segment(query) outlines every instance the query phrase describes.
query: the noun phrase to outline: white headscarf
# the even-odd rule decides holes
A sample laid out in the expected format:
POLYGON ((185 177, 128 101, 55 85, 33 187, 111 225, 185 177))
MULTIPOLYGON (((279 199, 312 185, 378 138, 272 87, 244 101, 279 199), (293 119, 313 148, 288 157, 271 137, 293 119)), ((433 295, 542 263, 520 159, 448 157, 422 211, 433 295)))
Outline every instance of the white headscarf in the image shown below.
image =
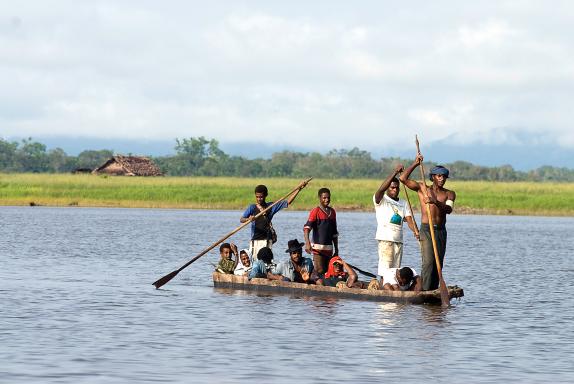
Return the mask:
POLYGON ((251 255, 249 251, 249 249, 241 249, 239 253, 238 258, 238 262, 236 267, 234 271, 234 275, 243 275, 247 272, 248 272, 252 269, 252 265, 251 263, 249 267, 244 266, 244 265, 241 260, 241 254, 245 252, 248 256, 250 261, 251 259, 251 255))

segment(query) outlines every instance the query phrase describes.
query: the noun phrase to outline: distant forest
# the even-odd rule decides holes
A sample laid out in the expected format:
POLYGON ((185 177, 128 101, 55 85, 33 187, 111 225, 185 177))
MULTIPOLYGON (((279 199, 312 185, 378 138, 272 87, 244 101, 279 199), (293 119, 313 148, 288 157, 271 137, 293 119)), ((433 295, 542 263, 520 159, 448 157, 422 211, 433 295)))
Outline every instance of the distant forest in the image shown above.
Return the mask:
MULTIPOLYGON (((222 151, 217 140, 202 137, 192 138, 176 139, 175 154, 169 156, 151 157, 166 176, 226 176, 249 177, 290 177, 301 178, 311 175, 322 178, 371 178, 380 179, 389 174, 397 163, 409 164, 414 160, 392 157, 384 157, 380 159, 373 159, 370 153, 359 148, 332 150, 325 154, 314 152, 305 153, 289 151, 276 152, 269 158, 248 159, 240 156, 230 156, 222 151)), ((48 150, 46 146, 29 138, 19 142, 9 142, 0 138, 0 172, 9 173, 67 173, 82 169, 93 169, 102 164, 115 154, 112 150, 86 150, 75 156, 68 155, 60 148, 48 150)), ((458 180, 517 181, 553 181, 574 182, 574 169, 545 166, 526 172, 514 170, 510 165, 491 167, 478 166, 464 161, 442 164, 451 170, 451 177, 458 180)), ((437 163, 424 161, 428 170, 437 163)))

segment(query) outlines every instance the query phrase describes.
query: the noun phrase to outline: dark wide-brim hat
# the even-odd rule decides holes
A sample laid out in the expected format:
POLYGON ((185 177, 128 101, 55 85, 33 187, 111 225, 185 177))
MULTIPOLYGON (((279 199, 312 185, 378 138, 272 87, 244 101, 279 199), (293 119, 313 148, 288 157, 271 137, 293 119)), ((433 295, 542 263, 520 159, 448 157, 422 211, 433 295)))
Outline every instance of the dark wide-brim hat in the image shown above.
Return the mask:
POLYGON ((299 243, 298 239, 288 240, 288 248, 286 251, 286 253, 291 253, 298 250, 302 250, 302 249, 305 244, 303 243, 299 243))

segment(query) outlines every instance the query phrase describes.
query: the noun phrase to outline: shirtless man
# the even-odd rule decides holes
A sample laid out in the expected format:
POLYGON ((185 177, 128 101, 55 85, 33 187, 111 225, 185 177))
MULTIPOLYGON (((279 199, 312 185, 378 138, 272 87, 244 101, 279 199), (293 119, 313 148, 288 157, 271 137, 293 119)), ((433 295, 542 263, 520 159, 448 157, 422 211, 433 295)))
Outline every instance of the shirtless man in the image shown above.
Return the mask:
POLYGON ((442 268, 446 247, 447 238, 446 223, 446 215, 452 213, 456 196, 455 192, 444 188, 449 172, 445 167, 439 165, 431 169, 429 177, 432 182, 431 186, 427 187, 428 195, 424 195, 422 184, 408 178, 414 169, 423 162, 423 156, 419 154, 416 158, 412 165, 410 165, 400 177, 400 180, 410 189, 417 192, 421 207, 421 222, 420 235, 422 258, 422 269, 421 273, 423 290, 433 290, 439 288, 439 280, 434 255, 427 212, 425 205, 429 203, 430 211, 432 218, 439 260, 442 268))

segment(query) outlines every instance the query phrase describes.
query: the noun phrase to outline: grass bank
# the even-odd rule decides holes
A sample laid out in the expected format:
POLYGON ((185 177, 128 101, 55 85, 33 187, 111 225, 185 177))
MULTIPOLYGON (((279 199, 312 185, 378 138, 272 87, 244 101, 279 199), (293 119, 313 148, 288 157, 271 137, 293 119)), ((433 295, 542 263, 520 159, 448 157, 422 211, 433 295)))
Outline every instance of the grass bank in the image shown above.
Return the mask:
MULTIPOLYGON (((265 184, 269 187, 271 200, 285 194, 299 183, 299 179, 251 179, 224 177, 164 177, 154 178, 112 177, 88 175, 50 174, 0 174, 0 205, 30 205, 63 206, 174 208, 203 209, 242 209, 253 200, 253 189, 256 184, 265 184)), ((455 213, 574 216, 574 183, 492 182, 472 182, 448 181, 447 187, 456 191, 457 196, 455 213)), ((325 186, 332 190, 332 205, 339 210, 372 210, 372 195, 380 184, 380 180, 362 179, 349 180, 345 179, 328 180, 315 178, 306 189, 302 191, 292 209, 307 210, 316 205, 318 188, 325 186)), ((412 191, 409 195, 416 211, 419 205, 416 196, 412 191)), ((400 193, 404 199, 404 190, 400 193)))

